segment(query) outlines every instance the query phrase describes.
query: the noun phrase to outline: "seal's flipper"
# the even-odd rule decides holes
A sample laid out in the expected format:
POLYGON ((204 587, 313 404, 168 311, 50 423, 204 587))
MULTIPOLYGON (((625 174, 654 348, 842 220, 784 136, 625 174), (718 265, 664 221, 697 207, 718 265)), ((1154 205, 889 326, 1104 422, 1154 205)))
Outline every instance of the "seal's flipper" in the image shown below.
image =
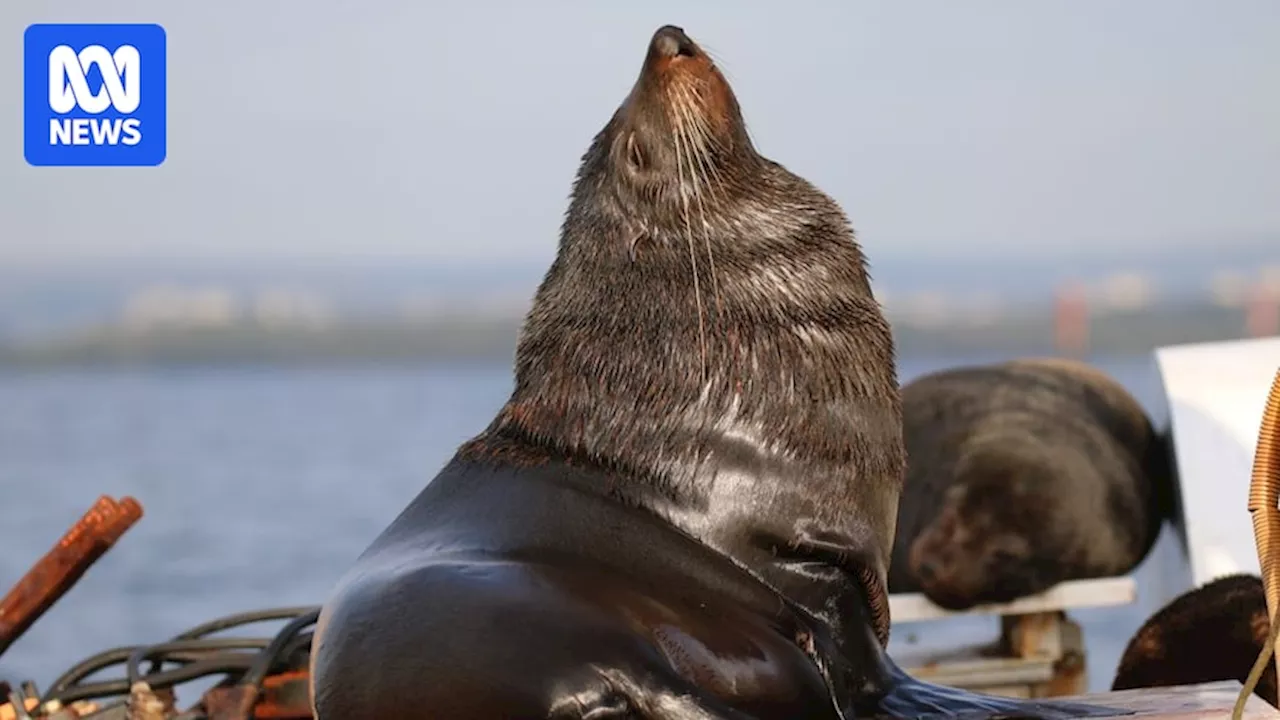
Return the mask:
POLYGON ((880 717, 926 720, 1064 720, 1076 718, 1120 717, 1133 714, 1131 710, 1079 703, 1048 700, 1029 700, 992 696, 929 683, 913 678, 886 657, 891 680, 891 689, 878 703, 876 710, 880 717))

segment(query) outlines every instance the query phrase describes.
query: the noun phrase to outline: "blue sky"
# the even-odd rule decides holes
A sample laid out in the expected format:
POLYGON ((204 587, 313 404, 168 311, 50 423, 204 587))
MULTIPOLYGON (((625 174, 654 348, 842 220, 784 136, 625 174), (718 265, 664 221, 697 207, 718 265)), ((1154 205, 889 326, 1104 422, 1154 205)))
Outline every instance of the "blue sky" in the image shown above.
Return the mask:
POLYGON ((549 261, 578 158, 633 82, 652 31, 666 22, 680 25, 715 54, 734 86, 759 150, 817 183, 844 205, 871 257, 1169 251, 1215 237, 1280 232, 1280 2, 1269 0, 986 1, 774 2, 617 2, 322 3, 297 0, 224 0, 206 3, 142 0, 34 2, 0 2, 0 52, 17 60, 26 24, 39 21, 153 21, 166 26, 169 46, 169 153, 161 168, 93 169, 31 168, 22 159, 19 67, 0 75, 0 92, 16 109, 0 115, 0 216, 0 263, 54 263, 100 259, 399 259, 482 262, 549 261))

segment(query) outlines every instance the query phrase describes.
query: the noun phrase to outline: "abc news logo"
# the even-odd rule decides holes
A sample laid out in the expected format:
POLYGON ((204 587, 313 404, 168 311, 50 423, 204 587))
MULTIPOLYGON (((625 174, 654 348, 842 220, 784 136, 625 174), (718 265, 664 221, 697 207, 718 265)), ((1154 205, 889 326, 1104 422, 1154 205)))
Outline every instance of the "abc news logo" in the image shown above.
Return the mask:
MULTIPOLYGON (((140 87, 141 59, 137 47, 123 44, 112 53, 100 45, 87 46, 78 53, 68 45, 58 45, 49 54, 49 106, 54 113, 65 115, 78 108, 85 113, 98 116, 110 107, 124 116, 136 111, 140 103, 140 87), (95 93, 90 90, 88 79, 90 68, 98 68, 102 78, 101 88, 95 93)), ((79 118, 50 118, 50 145, 113 145, 120 143, 131 146, 142 141, 141 120, 134 118, 77 117, 79 118)))
POLYGON ((163 27, 153 24, 36 24, 28 27, 24 37, 24 151, 28 164, 40 166, 157 166, 165 160, 167 140, 166 101, 166 35, 163 27))

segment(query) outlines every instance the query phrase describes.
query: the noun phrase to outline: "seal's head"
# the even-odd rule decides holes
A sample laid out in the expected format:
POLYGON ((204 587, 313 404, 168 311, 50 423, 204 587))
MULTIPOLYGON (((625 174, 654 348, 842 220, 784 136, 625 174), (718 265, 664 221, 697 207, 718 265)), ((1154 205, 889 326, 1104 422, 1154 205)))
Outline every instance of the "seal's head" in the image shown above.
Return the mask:
MULTIPOLYGON (((1112 691, 1196 684, 1233 679, 1244 683, 1268 637, 1270 626, 1263 583, 1257 575, 1238 574, 1222 577, 1178 597, 1147 620, 1131 639, 1119 663, 1112 691)), ((1278 704, 1274 657, 1261 676, 1254 692, 1273 706, 1278 704)))
POLYGON ((686 202, 703 188, 715 184, 722 193, 733 180, 745 184, 760 160, 752 148, 734 93, 710 57, 679 28, 670 25, 660 28, 652 38, 639 78, 604 130, 598 135, 584 163, 583 174, 605 186, 618 210, 637 214, 642 220, 636 232, 653 231, 660 226, 680 230, 687 219, 686 202))
POLYGON ((958 468, 956 480, 948 489, 938 513, 911 545, 908 562, 913 577, 933 602, 950 610, 964 610, 979 604, 1009 602, 1041 587, 1054 567, 1041 562, 1037 546, 1053 529, 1043 527, 1045 515, 1033 491, 1034 475, 1008 454, 979 452, 958 468))

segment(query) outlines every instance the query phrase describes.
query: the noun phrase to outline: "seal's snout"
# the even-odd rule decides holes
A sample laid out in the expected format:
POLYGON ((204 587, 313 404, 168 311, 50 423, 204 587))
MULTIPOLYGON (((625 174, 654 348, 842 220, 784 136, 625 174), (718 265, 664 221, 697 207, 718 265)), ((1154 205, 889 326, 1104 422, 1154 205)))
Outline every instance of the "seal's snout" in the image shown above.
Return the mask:
POLYGON ((671 25, 666 25, 656 31, 651 42, 650 48, 652 53, 659 57, 668 58, 673 58, 678 56, 693 57, 697 55, 697 46, 685 33, 682 28, 671 25))
POLYGON ((926 584, 934 582, 937 578, 938 574, 937 570, 933 562, 927 559, 919 561, 915 568, 915 573, 919 581, 926 584))

